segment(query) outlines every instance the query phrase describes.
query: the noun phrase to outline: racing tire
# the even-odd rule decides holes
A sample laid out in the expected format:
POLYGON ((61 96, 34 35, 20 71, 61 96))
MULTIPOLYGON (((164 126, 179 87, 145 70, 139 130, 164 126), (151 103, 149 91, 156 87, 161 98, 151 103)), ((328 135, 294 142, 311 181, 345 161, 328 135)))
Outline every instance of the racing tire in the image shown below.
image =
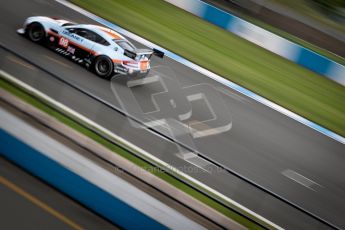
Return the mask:
POLYGON ((100 56, 96 58, 93 64, 93 69, 96 74, 100 77, 104 78, 105 79, 110 79, 114 74, 114 65, 111 59, 105 56, 100 56))
POLYGON ((41 44, 45 42, 46 40, 46 33, 44 28, 41 24, 37 22, 34 22, 27 26, 26 30, 26 34, 28 38, 32 41, 36 43, 41 43, 41 44))

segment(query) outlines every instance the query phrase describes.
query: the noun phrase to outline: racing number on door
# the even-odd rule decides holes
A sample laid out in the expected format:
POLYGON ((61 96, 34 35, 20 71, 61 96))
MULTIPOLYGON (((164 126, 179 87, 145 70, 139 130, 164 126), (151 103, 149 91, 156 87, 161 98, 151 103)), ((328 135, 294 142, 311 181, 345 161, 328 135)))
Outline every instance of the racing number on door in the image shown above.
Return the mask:
POLYGON ((69 40, 63 37, 61 37, 59 41, 59 45, 65 48, 69 47, 68 46, 69 41, 68 43, 68 41, 69 40))

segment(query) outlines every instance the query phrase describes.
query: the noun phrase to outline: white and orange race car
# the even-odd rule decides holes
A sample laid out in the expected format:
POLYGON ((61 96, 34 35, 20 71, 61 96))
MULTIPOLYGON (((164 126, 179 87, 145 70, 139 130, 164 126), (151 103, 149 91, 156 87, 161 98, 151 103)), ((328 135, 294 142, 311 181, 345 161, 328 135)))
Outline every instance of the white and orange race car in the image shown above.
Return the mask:
POLYGON ((126 75, 129 74, 138 74, 142 77, 146 76, 150 69, 150 58, 154 55, 162 58, 164 53, 155 49, 138 49, 130 42, 120 34, 108 28, 96 25, 77 24, 64 20, 41 16, 34 16, 26 19, 23 28, 17 30, 18 33, 24 35, 34 42, 46 45, 49 47, 79 63, 83 64, 95 72, 98 76, 110 79, 113 75, 120 74, 126 75))

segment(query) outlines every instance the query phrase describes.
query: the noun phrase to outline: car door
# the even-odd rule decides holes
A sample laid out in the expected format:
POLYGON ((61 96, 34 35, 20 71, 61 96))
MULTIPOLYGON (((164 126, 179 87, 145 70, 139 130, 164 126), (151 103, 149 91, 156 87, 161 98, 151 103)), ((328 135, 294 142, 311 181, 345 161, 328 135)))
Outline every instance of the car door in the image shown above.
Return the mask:
POLYGON ((74 28, 66 28, 62 31, 62 35, 58 41, 58 45, 77 58, 81 58, 81 59, 89 57, 89 56, 94 54, 93 49, 93 48, 95 44, 95 37, 93 32, 87 29, 82 28, 78 28, 72 27, 74 28))

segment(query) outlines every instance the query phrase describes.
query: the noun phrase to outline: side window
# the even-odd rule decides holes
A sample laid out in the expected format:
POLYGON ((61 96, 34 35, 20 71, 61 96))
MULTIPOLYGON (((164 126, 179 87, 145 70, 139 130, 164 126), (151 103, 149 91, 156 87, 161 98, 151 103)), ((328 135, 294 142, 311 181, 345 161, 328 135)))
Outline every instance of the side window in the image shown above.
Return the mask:
POLYGON ((120 40, 118 41, 115 42, 122 48, 130 51, 135 51, 135 47, 131 44, 128 42, 124 40, 120 40))
POLYGON ((70 32, 71 33, 75 33, 77 29, 78 30, 79 29, 73 28, 67 28, 66 30, 70 32))
POLYGON ((75 33, 80 36, 92 41, 96 41, 96 37, 95 33, 92 32, 88 30, 84 29, 79 29, 81 30, 76 30, 76 32, 75 33))
POLYGON ((68 28, 67 30, 71 33, 73 33, 83 37, 85 37, 86 31, 85 33, 85 29, 79 28, 68 28))
POLYGON ((110 43, 106 41, 103 37, 95 33, 96 37, 96 41, 95 42, 105 46, 109 46, 110 44, 110 43))
POLYGON ((74 33, 82 37, 105 46, 107 46, 111 44, 108 42, 102 37, 96 33, 91 31, 87 29, 79 28, 70 28, 66 30, 70 31, 68 32, 74 33))

